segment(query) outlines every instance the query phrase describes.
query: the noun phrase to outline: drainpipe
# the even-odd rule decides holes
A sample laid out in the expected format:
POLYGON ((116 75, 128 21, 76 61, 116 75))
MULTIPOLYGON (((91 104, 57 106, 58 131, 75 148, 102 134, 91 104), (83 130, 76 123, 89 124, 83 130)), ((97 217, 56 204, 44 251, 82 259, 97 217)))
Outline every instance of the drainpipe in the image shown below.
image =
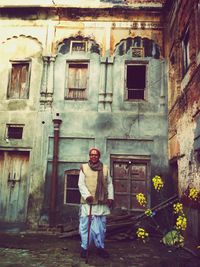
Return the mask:
POLYGON ((52 172, 51 180, 50 197, 50 216, 49 221, 50 227, 54 227, 56 224, 56 220, 57 214, 56 210, 57 194, 58 166, 58 161, 59 143, 59 135, 60 125, 62 121, 59 117, 59 113, 56 113, 57 118, 53 119, 54 129, 53 149, 53 153, 52 172))

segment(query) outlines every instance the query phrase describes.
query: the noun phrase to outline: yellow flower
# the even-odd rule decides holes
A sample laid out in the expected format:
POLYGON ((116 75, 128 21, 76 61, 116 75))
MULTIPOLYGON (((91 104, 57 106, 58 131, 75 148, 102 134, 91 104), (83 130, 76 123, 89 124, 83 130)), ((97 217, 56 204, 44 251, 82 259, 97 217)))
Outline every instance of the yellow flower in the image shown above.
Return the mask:
POLYGON ((189 198, 196 201, 198 198, 198 190, 195 188, 190 188, 189 191, 189 198))
POLYGON ((183 214, 179 216, 178 217, 176 221, 176 226, 175 226, 177 230, 182 230, 182 231, 186 230, 187 224, 187 219, 185 215, 186 214, 183 214))
POLYGON ((163 188, 164 184, 160 176, 156 176, 152 178, 153 185, 156 191, 159 191, 163 188))
POLYGON ((153 215, 153 213, 151 209, 147 209, 145 212, 146 215, 150 217, 154 216, 153 215))
POLYGON ((145 206, 147 202, 145 197, 143 193, 138 193, 137 195, 136 193, 136 198, 138 202, 140 205, 145 207, 145 206))
POLYGON ((183 213, 183 204, 178 202, 179 203, 175 203, 173 206, 174 212, 175 214, 182 213, 183 213))
POLYGON ((147 237, 148 239, 149 233, 146 232, 145 229, 141 228, 138 228, 136 233, 138 237, 138 238, 142 239, 143 242, 145 242, 145 240, 147 237))

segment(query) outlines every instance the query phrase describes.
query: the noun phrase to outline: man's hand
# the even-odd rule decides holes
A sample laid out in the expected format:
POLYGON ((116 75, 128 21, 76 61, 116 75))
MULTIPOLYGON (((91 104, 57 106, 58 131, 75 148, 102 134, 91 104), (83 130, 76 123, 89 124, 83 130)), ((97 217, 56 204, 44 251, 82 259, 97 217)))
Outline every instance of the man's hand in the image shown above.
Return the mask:
POLYGON ((114 203, 113 199, 107 199, 107 205, 109 208, 113 208, 113 203, 114 203))
POLYGON ((92 204, 94 200, 93 196, 90 196, 86 198, 87 205, 88 204, 92 204))

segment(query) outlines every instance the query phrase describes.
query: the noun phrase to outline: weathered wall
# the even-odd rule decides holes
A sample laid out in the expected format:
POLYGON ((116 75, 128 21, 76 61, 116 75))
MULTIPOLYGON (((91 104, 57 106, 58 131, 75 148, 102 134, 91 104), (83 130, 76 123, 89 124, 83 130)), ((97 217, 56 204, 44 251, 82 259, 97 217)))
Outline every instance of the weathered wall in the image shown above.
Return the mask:
POLYGON ((170 136, 176 135, 177 142, 179 143, 177 150, 171 153, 171 157, 184 155, 179 161, 180 179, 180 192, 184 191, 192 178, 194 174, 189 171, 191 163, 195 161, 194 154, 195 154, 194 147, 194 141, 197 136, 196 134, 198 125, 196 122, 198 120, 199 100, 199 90, 197 89, 199 86, 199 64, 198 60, 199 54, 199 44, 195 35, 199 35, 199 22, 194 20, 199 18, 199 12, 197 15, 197 7, 198 1, 193 1, 193 3, 189 3, 186 1, 182 1, 180 5, 178 15, 175 11, 173 23, 170 33, 174 31, 176 32, 172 40, 169 44, 169 48, 171 51, 170 57, 174 57, 173 61, 175 65, 176 72, 171 73, 173 82, 173 86, 169 83, 169 105, 172 109, 169 109, 169 114, 170 136), (189 69, 183 77, 182 70, 183 67, 181 53, 181 40, 178 41, 178 37, 183 35, 186 25, 189 25, 190 33, 190 48, 189 52, 190 58, 190 62, 189 69))
MULTIPOLYGON (((65 221, 77 216, 77 207, 63 205, 64 171, 72 169, 79 169, 80 164, 88 160, 88 151, 91 146, 98 146, 102 152, 102 160, 110 166, 110 155, 141 156, 149 156, 151 160, 151 177, 156 174, 162 175, 164 179, 168 182, 167 139, 166 72, 165 61, 163 54, 162 18, 158 10, 153 13, 130 9, 102 10, 64 9, 53 9, 17 10, 14 14, 12 9, 1 10, 2 18, 0 22, 1 29, 0 34, 1 43, 0 50, 3 55, 0 65, 1 74, 6 78, 0 81, 1 88, 0 92, 1 96, 0 107, 1 113, 0 150, 30 150, 30 158, 28 212, 27 219, 31 226, 35 227, 40 223, 48 222, 50 184, 52 169, 53 147, 53 126, 52 119, 58 114, 62 121, 60 132, 58 176, 58 205, 59 219, 65 221), (124 101, 124 65, 126 61, 132 61, 132 56, 128 49, 122 54, 117 52, 118 47, 127 40, 134 40, 135 36, 141 38, 145 47, 145 42, 150 44, 144 58, 139 58, 140 61, 148 62, 147 85, 148 94, 145 101, 124 101), (31 58, 30 98, 26 100, 15 100, 6 98, 9 61, 12 57, 18 59, 31 58), (86 100, 82 101, 64 99, 65 89, 66 60, 88 60, 90 64, 89 73, 88 95, 86 100), (6 123, 24 124, 24 135, 22 140, 6 142, 4 134, 6 123), (70 54, 67 45, 70 38, 81 38, 96 45, 86 53, 78 53, 70 54)), ((152 205, 155 199, 152 195, 152 205)))
MULTIPOLYGON (((200 15, 199 9, 200 5, 199 1, 175 1, 170 14, 168 33, 167 53, 169 56, 169 136, 169 159, 173 162, 177 161, 178 184, 179 194, 181 198, 188 188, 195 187, 199 192, 200 188, 199 161, 199 106, 200 104, 199 99, 200 95, 199 84, 200 71, 199 62, 200 50, 199 41, 200 37, 199 33, 200 25, 199 21, 200 15), (184 51, 183 48, 183 39, 187 26, 189 31, 189 46, 188 50, 189 60, 189 65, 185 73, 184 71, 183 58, 184 51)), ((199 220, 198 209, 194 209, 188 216, 188 223, 193 232, 197 239, 200 239, 199 228, 199 220)), ((188 211, 190 213, 190 207, 188 211)))

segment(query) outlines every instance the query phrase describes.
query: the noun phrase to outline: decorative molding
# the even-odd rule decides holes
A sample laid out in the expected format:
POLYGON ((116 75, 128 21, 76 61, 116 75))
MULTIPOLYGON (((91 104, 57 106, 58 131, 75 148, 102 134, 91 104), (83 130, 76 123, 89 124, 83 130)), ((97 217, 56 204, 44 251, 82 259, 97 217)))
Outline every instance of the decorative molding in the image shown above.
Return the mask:
POLYGON ((136 21, 138 22, 134 22, 132 23, 130 31, 132 30, 139 29, 145 30, 148 29, 160 30, 163 29, 163 25, 159 22, 149 21, 136 21))

